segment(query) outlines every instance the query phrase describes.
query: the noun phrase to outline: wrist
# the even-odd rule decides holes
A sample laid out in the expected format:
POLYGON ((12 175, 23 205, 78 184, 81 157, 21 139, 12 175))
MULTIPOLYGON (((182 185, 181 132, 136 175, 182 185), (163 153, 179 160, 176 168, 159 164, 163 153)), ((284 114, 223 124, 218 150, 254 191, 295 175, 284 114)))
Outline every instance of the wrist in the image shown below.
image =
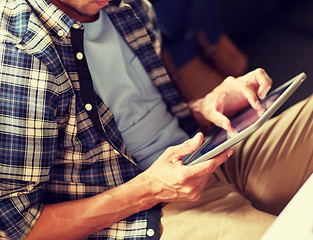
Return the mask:
POLYGON ((140 174, 129 182, 130 184, 134 184, 135 188, 133 197, 135 197, 138 204, 138 207, 140 207, 140 211, 149 209, 156 205, 162 201, 156 197, 157 195, 158 190, 156 185, 151 176, 147 170, 146 171, 140 174))

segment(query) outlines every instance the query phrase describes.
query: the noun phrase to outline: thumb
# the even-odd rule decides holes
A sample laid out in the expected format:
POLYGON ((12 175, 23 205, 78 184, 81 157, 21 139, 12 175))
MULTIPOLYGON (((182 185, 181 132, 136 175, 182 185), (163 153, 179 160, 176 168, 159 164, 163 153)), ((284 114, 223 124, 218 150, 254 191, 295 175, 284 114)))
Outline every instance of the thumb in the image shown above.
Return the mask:
POLYGON ((192 153, 201 146, 202 143, 204 138, 203 134, 200 132, 199 132, 192 138, 187 140, 181 144, 175 147, 179 148, 178 149, 177 153, 179 153, 179 156, 178 156, 180 159, 185 156, 192 153))

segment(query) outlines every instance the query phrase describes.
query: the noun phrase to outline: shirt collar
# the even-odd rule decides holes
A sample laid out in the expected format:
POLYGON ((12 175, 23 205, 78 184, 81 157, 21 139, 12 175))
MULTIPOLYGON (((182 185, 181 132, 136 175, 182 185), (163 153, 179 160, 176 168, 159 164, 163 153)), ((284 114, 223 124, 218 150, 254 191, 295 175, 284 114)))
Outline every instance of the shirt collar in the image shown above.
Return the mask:
MULTIPOLYGON (((74 28, 78 28, 82 27, 82 24, 74 19, 71 18, 53 4, 52 4, 50 0, 29 0, 29 2, 34 11, 38 14, 39 18, 42 22, 46 29, 61 41, 62 41, 69 32, 74 23, 74 28)), ((109 5, 118 7, 123 0, 112 0, 109 5)))
POLYGON ((36 14, 44 26, 50 33, 51 34, 56 37, 61 41, 62 41, 69 32, 71 27, 76 21, 68 16, 61 10, 58 8, 48 0, 29 0, 29 3, 33 10, 36 14))

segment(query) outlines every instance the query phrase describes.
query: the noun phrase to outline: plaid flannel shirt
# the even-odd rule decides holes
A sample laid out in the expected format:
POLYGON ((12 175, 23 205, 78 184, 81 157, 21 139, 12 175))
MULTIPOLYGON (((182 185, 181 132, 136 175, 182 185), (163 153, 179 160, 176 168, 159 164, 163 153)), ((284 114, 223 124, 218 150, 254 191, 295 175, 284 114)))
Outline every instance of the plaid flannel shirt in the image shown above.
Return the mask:
MULTIPOLYGON (((95 95, 95 109, 101 129, 99 128, 85 108, 86 92, 82 85, 82 80, 92 82, 85 73, 79 71, 75 56, 78 50, 73 44, 72 38, 76 30, 83 31, 83 25, 68 17, 47 0, 1 0, 0 5, 0 239, 22 239, 27 235, 39 216, 45 204, 84 198, 100 193, 130 180, 141 172, 131 154, 126 149, 111 112, 99 97, 95 95)), ((159 47, 154 23, 149 16, 151 12, 147 4, 140 0, 130 0, 126 1, 112 1, 105 9, 117 29, 139 58, 160 92, 169 109, 179 120, 181 127, 191 135, 196 131, 196 124, 170 81, 154 47, 159 47)), ((141 239, 154 238, 158 235, 159 215, 160 209, 156 208, 138 213, 88 237, 88 239, 141 239), (153 228, 156 236, 147 236, 148 228, 153 228)), ((94 96, 93 90, 87 97, 94 96)), ((83 67, 88 69, 86 63, 83 67)))

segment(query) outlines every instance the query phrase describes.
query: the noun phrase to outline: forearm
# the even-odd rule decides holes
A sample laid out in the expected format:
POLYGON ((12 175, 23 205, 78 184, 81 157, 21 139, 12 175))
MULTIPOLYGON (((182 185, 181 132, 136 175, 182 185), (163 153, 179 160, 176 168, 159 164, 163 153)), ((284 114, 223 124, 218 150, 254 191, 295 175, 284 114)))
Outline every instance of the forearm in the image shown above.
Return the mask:
POLYGON ((110 190, 89 198, 61 203, 46 206, 40 216, 26 240, 39 239, 64 239, 68 240, 73 239, 80 239, 109 226, 118 221, 143 210, 149 209, 161 202, 186 201, 195 201, 199 198, 209 177, 218 166, 227 160, 230 152, 227 151, 217 157, 193 166, 185 166, 182 161, 183 156, 190 154, 196 150, 200 146, 203 141, 203 134, 197 134, 192 138, 179 145, 168 148, 147 170, 128 182, 110 190))
POLYGON ((140 175, 129 182, 115 188, 92 197, 79 200, 71 201, 55 204, 45 206, 41 215, 26 239, 28 240, 37 239, 64 239, 68 240, 73 239, 80 239, 85 237, 102 229, 110 226, 116 222, 138 212, 151 208, 158 203, 150 192, 149 188, 143 175, 140 175))

